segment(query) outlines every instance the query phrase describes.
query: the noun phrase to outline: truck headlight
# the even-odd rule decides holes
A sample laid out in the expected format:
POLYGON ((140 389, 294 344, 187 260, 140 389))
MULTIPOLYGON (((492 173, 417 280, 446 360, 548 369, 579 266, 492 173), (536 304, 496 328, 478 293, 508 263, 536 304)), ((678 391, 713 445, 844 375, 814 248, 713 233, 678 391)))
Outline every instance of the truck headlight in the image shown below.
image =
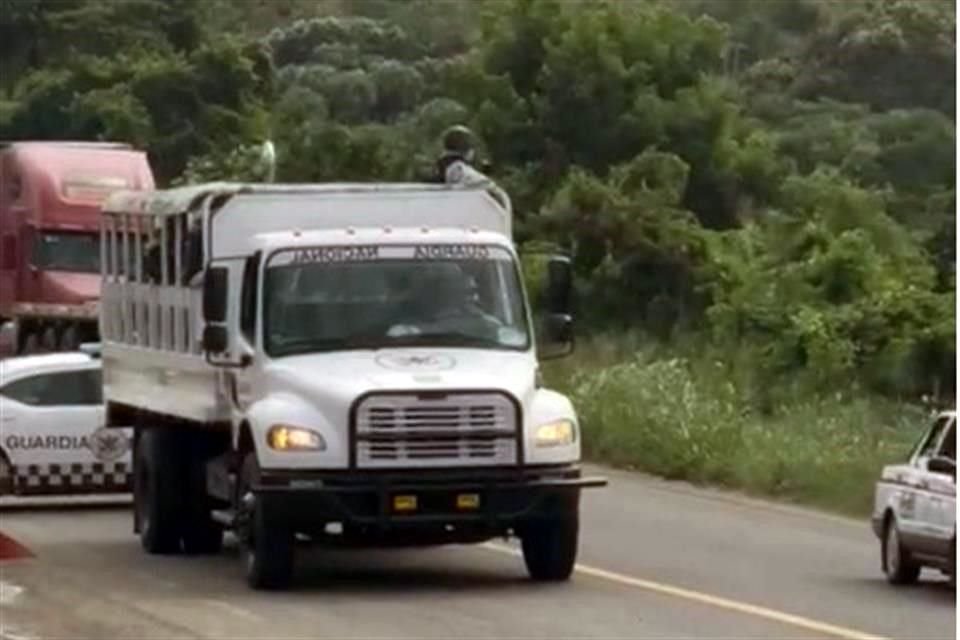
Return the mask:
POLYGON ((570 445, 576 441, 576 428, 574 424, 571 420, 562 419, 541 425, 536 429, 535 436, 535 440, 536 446, 541 447, 570 445))
POLYGON ((279 424, 271 427, 267 434, 267 440, 270 447, 276 450, 285 451, 325 450, 326 444, 321 435, 313 430, 283 424, 279 424))

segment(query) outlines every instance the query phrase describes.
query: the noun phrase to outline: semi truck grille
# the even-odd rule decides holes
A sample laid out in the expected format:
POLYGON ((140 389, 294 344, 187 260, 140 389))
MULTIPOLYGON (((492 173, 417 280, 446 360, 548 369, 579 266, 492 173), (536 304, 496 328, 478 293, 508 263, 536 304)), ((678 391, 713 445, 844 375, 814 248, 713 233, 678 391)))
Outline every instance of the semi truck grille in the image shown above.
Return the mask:
POLYGON ((416 395, 374 395, 361 400, 355 413, 355 441, 357 466, 363 468, 397 468, 477 465, 482 466, 516 464, 518 460, 518 416, 514 403, 505 395, 487 393, 483 394, 453 394, 435 397, 423 397, 416 395))

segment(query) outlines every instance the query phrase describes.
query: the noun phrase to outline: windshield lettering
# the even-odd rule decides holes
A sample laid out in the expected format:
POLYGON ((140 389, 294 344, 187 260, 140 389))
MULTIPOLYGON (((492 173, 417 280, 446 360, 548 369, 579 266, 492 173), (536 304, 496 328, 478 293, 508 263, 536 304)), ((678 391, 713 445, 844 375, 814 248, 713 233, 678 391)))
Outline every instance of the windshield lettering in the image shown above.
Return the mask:
POLYGON ((355 261, 376 260, 379 256, 379 246, 348 246, 346 247, 326 247, 302 249, 294 252, 292 257, 291 264, 328 263, 355 261))
POLYGON ((414 259, 485 259, 489 258, 489 251, 488 247, 481 245, 426 245, 415 247, 414 254, 414 259))

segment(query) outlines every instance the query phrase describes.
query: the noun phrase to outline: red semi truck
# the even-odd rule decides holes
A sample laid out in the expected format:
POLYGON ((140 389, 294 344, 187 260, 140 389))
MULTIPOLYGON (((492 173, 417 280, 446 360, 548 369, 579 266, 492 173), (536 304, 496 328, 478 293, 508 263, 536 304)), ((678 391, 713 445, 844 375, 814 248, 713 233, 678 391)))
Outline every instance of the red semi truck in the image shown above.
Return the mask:
POLYGON ((117 189, 154 189, 154 178, 145 153, 121 143, 36 141, 0 142, 0 329, 13 352, 19 354, 76 349, 81 342, 99 340, 98 317, 101 249, 99 240, 100 205, 109 193, 117 189))

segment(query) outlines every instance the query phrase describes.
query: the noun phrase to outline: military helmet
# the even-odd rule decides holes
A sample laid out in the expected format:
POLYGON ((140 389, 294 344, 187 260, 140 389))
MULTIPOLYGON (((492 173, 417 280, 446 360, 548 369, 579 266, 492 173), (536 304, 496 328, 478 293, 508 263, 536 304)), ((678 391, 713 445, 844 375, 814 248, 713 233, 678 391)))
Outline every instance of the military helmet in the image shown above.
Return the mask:
POLYGON ((456 125, 447 129, 443 135, 443 146, 446 151, 465 154, 473 150, 473 134, 470 129, 462 125, 456 125))

